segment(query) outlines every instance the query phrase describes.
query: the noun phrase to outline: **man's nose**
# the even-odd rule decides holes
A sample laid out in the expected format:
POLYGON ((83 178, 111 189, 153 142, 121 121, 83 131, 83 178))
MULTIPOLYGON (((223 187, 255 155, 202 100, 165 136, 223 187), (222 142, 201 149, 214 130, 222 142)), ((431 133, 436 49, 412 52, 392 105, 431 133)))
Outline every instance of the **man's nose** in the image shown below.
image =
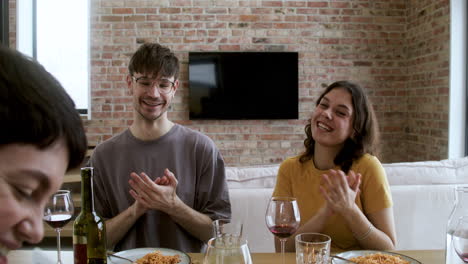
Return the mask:
POLYGON ((159 97, 161 94, 158 87, 159 87, 159 84, 157 83, 153 83, 150 88, 149 88, 147 92, 148 92, 148 94, 155 97, 159 97))

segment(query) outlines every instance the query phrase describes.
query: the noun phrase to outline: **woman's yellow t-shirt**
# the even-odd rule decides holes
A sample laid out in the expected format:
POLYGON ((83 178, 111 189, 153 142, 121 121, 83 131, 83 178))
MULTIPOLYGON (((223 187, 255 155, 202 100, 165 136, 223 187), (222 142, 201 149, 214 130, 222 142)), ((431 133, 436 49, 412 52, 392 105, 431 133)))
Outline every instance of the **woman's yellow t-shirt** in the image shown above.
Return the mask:
MULTIPOLYGON (((325 201, 320 192, 319 188, 322 174, 326 173, 329 170, 320 170, 316 168, 312 159, 304 163, 299 163, 299 155, 285 160, 280 166, 273 196, 285 196, 296 197, 301 217, 301 225, 305 224, 323 205, 325 201)), ((386 208, 392 207, 392 200, 389 186, 385 172, 379 160, 374 156, 366 154, 352 164, 351 170, 362 175, 360 189, 360 194, 356 199, 356 203, 365 215, 373 213, 386 208)), ((339 214, 334 214, 328 220, 322 233, 329 235, 332 240, 332 247, 344 250, 359 249, 360 247, 343 218, 339 214)), ((340 169, 338 166, 333 169, 340 169)))

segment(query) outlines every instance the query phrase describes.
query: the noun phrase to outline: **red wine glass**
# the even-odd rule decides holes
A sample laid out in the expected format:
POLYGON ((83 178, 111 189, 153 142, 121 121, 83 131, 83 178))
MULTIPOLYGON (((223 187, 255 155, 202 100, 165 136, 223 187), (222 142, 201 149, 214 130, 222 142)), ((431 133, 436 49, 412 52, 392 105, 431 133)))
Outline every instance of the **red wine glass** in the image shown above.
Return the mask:
POLYGON ((299 209, 298 208, 296 199, 292 197, 272 197, 268 205, 265 217, 267 226, 270 231, 274 235, 280 240, 281 246, 282 263, 285 263, 284 255, 285 251, 285 243, 290 236, 295 233, 298 227, 299 227, 300 219, 299 209))
POLYGON ((464 216, 459 219, 459 220, 452 237, 452 244, 457 254, 461 259, 464 263, 468 263, 468 216, 464 216))
POLYGON ((74 209, 73 202, 71 198, 70 191, 66 190, 59 190, 50 198, 45 207, 44 211, 43 220, 57 232, 57 264, 62 264, 61 257, 60 232, 62 228, 70 221, 74 213, 74 209))

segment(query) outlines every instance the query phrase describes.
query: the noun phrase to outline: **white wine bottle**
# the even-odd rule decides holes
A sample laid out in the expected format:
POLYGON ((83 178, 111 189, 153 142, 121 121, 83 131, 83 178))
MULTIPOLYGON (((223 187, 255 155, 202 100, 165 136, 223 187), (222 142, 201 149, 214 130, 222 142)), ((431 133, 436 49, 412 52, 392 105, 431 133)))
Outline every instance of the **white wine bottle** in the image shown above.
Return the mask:
POLYGON ((94 209, 93 182, 93 167, 85 167, 81 169, 81 200, 82 205, 80 213, 75 220, 73 226, 73 240, 74 264, 107 264, 106 243, 106 236, 105 223, 102 217, 97 214, 94 209))

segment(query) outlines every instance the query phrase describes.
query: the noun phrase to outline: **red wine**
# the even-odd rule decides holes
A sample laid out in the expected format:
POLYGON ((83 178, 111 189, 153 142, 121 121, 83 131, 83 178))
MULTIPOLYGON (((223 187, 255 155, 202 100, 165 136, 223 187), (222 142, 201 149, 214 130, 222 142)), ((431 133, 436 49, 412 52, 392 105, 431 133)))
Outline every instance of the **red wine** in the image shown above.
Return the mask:
POLYGON ((87 263, 87 245, 85 244, 81 241, 82 243, 77 243, 74 238, 73 244, 74 258, 74 263, 87 263))
POLYGON ((468 263, 468 253, 461 253, 461 254, 457 252, 458 256, 466 263, 468 263))
POLYGON ((269 228, 270 232, 271 232, 276 236, 280 238, 286 238, 294 234, 297 228, 295 226, 285 225, 276 225, 269 228))
POLYGON ((71 220, 72 216, 73 215, 67 214, 63 214, 57 213, 59 214, 53 214, 45 216, 44 217, 44 221, 50 226, 55 229, 57 228, 61 228, 64 226, 71 220))

